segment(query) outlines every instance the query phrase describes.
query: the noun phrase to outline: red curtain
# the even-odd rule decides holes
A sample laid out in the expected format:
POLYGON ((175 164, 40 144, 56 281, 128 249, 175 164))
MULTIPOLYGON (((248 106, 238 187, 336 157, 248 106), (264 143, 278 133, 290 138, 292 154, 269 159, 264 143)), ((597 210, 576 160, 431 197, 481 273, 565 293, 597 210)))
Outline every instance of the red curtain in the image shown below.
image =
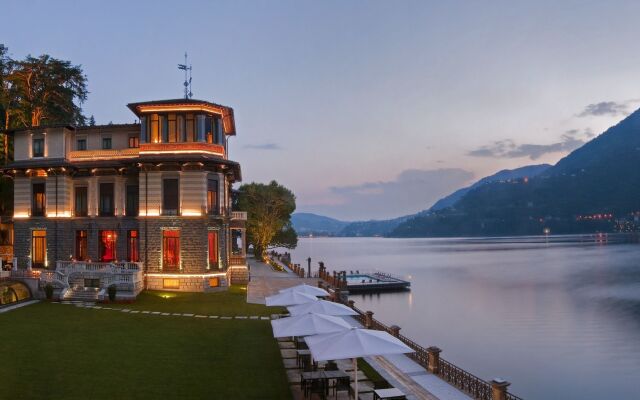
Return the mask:
POLYGON ((115 231, 101 231, 101 258, 100 256, 102 262, 110 262, 116 260, 116 240, 117 236, 115 231))

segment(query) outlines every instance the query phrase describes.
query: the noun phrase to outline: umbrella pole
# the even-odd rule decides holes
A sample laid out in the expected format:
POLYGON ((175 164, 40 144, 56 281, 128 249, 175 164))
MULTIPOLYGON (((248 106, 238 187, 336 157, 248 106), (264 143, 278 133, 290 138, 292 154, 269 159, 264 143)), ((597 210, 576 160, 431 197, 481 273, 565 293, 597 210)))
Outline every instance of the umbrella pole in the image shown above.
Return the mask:
POLYGON ((355 400, 358 400, 358 383, 357 364, 357 358, 353 358, 354 374, 355 387, 355 391, 354 396, 355 400))

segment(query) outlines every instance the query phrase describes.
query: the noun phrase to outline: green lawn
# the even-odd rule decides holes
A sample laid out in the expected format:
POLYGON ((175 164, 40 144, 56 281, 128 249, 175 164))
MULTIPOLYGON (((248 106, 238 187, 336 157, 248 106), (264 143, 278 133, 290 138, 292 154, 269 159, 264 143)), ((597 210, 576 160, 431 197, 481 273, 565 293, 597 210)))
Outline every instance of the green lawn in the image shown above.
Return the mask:
MULTIPOLYGON (((0 315, 0 399, 162 399, 169 398, 192 399, 290 399, 291 395, 277 344, 272 335, 269 322, 264 320, 226 320, 125 313, 113 310, 98 310, 41 302, 0 315)), ((235 288, 231 292, 210 294, 181 294, 166 301, 152 292, 143 294, 130 308, 163 311, 190 312, 211 315, 265 315, 274 312, 264 307, 243 304, 243 289, 235 288)))
POLYGON ((266 307, 262 305, 246 303, 246 286, 234 285, 227 290, 215 293, 186 293, 162 291, 148 291, 142 292, 133 304, 117 304, 109 306, 136 310, 141 310, 189 313, 224 316, 268 316, 275 313, 285 312, 283 307, 266 307))

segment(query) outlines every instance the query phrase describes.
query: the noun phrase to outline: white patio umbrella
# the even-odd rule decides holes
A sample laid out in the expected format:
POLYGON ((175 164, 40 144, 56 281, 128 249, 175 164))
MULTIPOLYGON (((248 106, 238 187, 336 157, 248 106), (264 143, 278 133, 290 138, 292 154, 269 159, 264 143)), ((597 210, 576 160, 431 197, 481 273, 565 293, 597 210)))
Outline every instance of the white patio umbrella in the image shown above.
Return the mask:
POLYGON ((288 291, 295 291, 301 293, 310 294, 308 295, 318 296, 322 297, 329 296, 329 293, 325 290, 321 288, 305 284, 295 286, 291 287, 280 290, 280 293, 288 291))
POLYGON ((342 304, 324 300, 318 300, 316 301, 302 304, 289 307, 287 307, 292 316, 304 314, 312 312, 324 314, 328 315, 341 316, 357 315, 357 312, 350 308, 342 304))
POLYGON ((314 302, 318 301, 317 297, 308 294, 291 291, 287 291, 270 296, 266 297, 266 306, 285 306, 298 305, 310 302, 314 302))
POLYGON ((271 321, 274 337, 306 336, 313 335, 332 333, 350 329, 350 325, 342 319, 338 317, 315 313, 306 314, 273 320, 271 321))
POLYGON ((408 353, 414 351, 397 338, 384 331, 373 330, 358 328, 351 328, 351 329, 334 333, 320 335, 310 336, 305 339, 314 360, 319 361, 342 359, 352 358, 354 366, 355 398, 358 398, 357 364, 355 360, 359 357, 408 353))

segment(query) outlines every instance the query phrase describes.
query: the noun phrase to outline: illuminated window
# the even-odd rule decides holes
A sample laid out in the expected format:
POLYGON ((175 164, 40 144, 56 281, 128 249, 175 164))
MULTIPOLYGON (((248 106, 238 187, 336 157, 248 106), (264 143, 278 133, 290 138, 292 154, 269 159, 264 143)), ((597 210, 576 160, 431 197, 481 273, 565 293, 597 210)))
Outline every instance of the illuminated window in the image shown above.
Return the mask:
POLYGON ((32 153, 33 157, 44 157, 44 138, 34 138, 32 141, 32 153))
POLYGON ((214 179, 209 179, 207 186, 207 210, 210 215, 214 214, 218 214, 219 209, 218 206, 218 181, 214 179))
POLYGON ((77 230, 75 237, 75 256, 76 260, 82 261, 87 260, 87 230, 77 230))
POLYGON ((87 187, 75 187, 75 209, 74 207, 75 216, 80 217, 87 216, 88 214, 87 191, 87 187))
POLYGON ((169 114, 168 117, 168 127, 167 142, 172 143, 174 143, 178 141, 178 135, 177 124, 176 115, 174 114, 169 114))
POLYGON ((102 149, 112 149, 112 138, 110 137, 103 137, 102 140, 102 149))
POLYGON ((114 183, 100 183, 99 190, 100 191, 99 196, 99 216, 114 216, 114 183))
POLYGON ((168 142, 168 126, 167 117, 164 115, 159 115, 159 126, 161 131, 161 135, 160 136, 162 140, 164 143, 168 142))
POLYGON ((177 133, 178 141, 182 141, 180 142, 186 141, 185 134, 185 130, 184 123, 185 125, 185 120, 183 115, 178 115, 177 118, 177 133))
POLYGON ((166 289, 178 289, 180 288, 180 284, 179 279, 163 279, 163 288, 166 289))
POLYGON ((209 278, 209 287, 218 287, 220 285, 218 277, 213 277, 209 278))
POLYGON ((127 236, 127 255, 128 261, 133 262, 139 262, 138 237, 138 230, 129 230, 127 236))
POLYGON ((179 182, 177 178, 173 178, 171 179, 163 179, 163 199, 162 210, 164 215, 177 215, 179 207, 179 182))
POLYGON ((186 115, 185 126, 185 141, 187 142, 191 142, 195 141, 195 122, 194 115, 192 114, 188 114, 186 115))
POLYGON ((218 260, 218 233, 215 231, 208 231, 208 256, 209 268, 214 269, 219 269, 218 260))
POLYGON ((44 216, 46 211, 46 202, 45 183, 33 183, 32 188, 32 216, 44 216))
POLYGON ((130 137, 128 142, 129 148, 139 148, 139 138, 136 136, 132 136, 130 137))
POLYGON ((158 143, 161 141, 160 140, 159 118, 158 114, 152 114, 149 118, 149 123, 148 125, 149 129, 149 133, 148 137, 150 138, 150 142, 153 143, 158 143))
POLYGON ((180 266, 180 232, 177 230, 163 230, 163 241, 162 245, 163 259, 163 265, 162 263, 163 270, 178 270, 180 266))
POLYGON ((207 116, 205 119, 205 132, 206 142, 209 143, 214 143, 214 121, 212 117, 207 116))
POLYGON ((46 230, 32 230, 32 253, 31 255, 32 267, 37 268, 42 268, 45 266, 46 254, 46 230))
POLYGON ((111 262, 116 260, 116 251, 117 235, 115 231, 105 230, 100 232, 100 260, 103 262, 111 262))

